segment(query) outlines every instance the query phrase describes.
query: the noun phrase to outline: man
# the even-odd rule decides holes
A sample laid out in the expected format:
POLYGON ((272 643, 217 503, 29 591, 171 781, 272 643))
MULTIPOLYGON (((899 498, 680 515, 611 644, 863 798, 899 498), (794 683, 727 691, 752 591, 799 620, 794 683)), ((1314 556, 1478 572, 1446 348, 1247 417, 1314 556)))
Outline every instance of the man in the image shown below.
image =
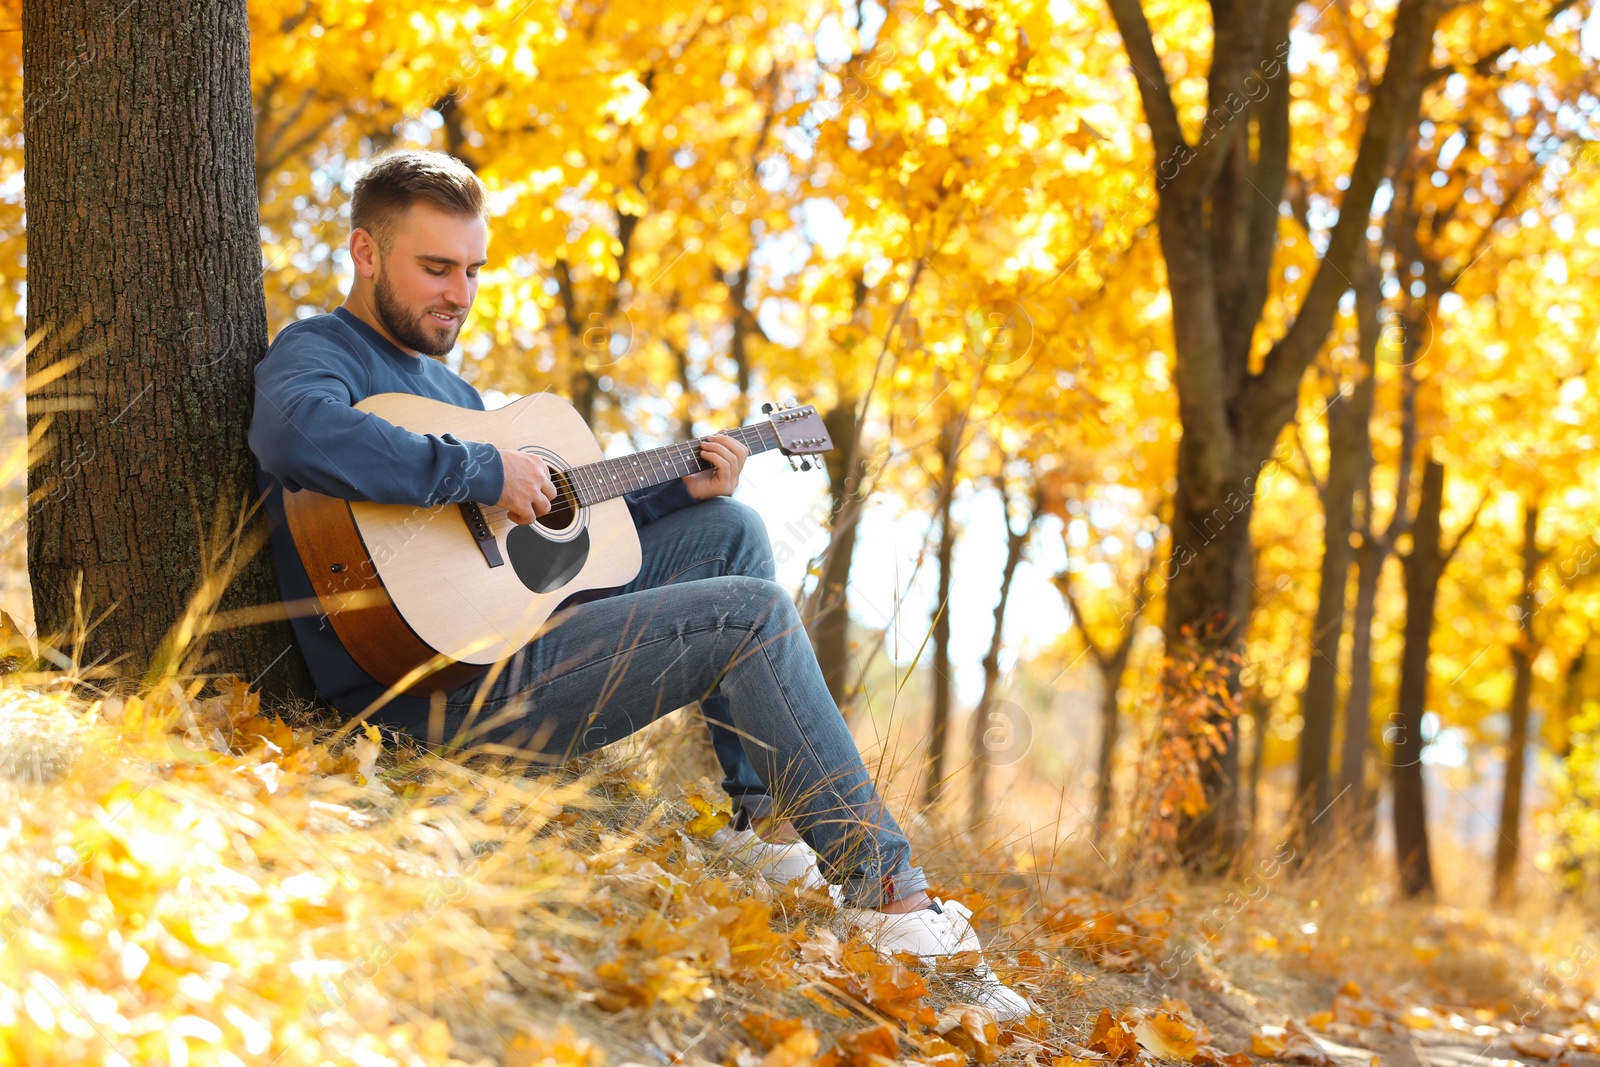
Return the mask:
MULTIPOLYGON (((564 606, 547 630, 484 680, 436 695, 437 710, 422 698, 391 694, 357 666, 321 614, 292 620, 320 694, 347 716, 373 711, 368 720, 435 741, 438 729, 553 764, 599 748, 680 707, 700 700, 741 813, 771 818, 775 793, 831 881, 840 884, 844 917, 883 950, 932 958, 980 949, 964 906, 930 899, 905 837, 884 806, 826 686, 788 593, 775 583, 766 532, 757 514, 728 498, 738 483, 747 450, 731 438, 716 435, 700 451, 713 468, 628 497, 644 556, 639 576, 617 593, 564 606)), ((311 601, 315 595, 283 522, 282 490, 307 489, 345 499, 428 506, 468 500, 504 508, 513 522, 528 524, 548 511, 555 493, 549 469, 537 456, 488 444, 412 433, 352 406, 374 393, 407 392, 482 411, 477 391, 435 358, 452 350, 475 296, 488 242, 484 186, 458 159, 432 152, 401 152, 378 159, 354 187, 349 248, 356 276, 343 307, 284 328, 256 370, 256 403, 249 437, 273 528, 272 545, 285 601, 311 601)), ((964 993, 1008 1019, 1032 1007, 980 963, 965 982, 964 993)))

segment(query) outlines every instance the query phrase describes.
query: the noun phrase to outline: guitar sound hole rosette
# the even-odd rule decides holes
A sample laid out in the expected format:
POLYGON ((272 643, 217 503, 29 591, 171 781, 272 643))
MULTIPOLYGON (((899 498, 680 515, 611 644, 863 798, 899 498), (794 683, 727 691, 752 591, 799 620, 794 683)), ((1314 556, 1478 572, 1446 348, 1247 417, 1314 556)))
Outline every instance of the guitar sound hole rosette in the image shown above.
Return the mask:
POLYGON ((568 465, 558 454, 539 446, 528 445, 518 449, 537 456, 545 461, 550 470, 558 495, 556 504, 546 515, 536 518, 533 527, 549 542, 570 542, 583 534, 588 524, 588 509, 579 505, 575 493, 565 474, 568 465))

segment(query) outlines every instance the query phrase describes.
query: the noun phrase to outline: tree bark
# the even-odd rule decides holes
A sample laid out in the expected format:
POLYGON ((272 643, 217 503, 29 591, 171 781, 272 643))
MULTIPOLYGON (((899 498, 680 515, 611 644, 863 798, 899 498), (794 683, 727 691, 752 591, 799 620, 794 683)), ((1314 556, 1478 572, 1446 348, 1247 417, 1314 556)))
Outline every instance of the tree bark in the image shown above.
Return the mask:
MULTIPOLYGON (((1347 835, 1363 838, 1368 807, 1367 766, 1370 745, 1372 681, 1371 662, 1371 636, 1379 579, 1390 550, 1391 540, 1378 532, 1371 504, 1371 476, 1374 465, 1370 424, 1375 401, 1376 353, 1381 337, 1381 272, 1370 256, 1356 280, 1358 342, 1362 373, 1339 418, 1330 424, 1330 463, 1347 462, 1353 467, 1352 531, 1359 537, 1353 555, 1357 570, 1356 593, 1351 615, 1350 672, 1343 719, 1343 732, 1335 806, 1335 826, 1347 835)), ((1405 519, 1410 463, 1415 433, 1415 408, 1409 373, 1404 378, 1405 398, 1402 402, 1402 477, 1392 526, 1396 533, 1405 519)))
POLYGON ((1523 582, 1519 600, 1519 637, 1511 650, 1514 677, 1501 808, 1493 871, 1493 892, 1495 903, 1502 905, 1510 904, 1515 889, 1517 861, 1519 857, 1520 827, 1529 718, 1533 683, 1533 662, 1538 651, 1533 626, 1533 618, 1538 609, 1536 583, 1542 556, 1537 544, 1538 503, 1529 499, 1524 506, 1522 565, 1523 582))
MULTIPOLYGON (((1208 81, 1210 110, 1195 145, 1187 140, 1139 0, 1108 0, 1128 53, 1154 145, 1159 236, 1168 277, 1175 345, 1174 378, 1181 424, 1166 621, 1169 655, 1194 644, 1232 660, 1252 612, 1249 521, 1257 479, 1283 429, 1294 416, 1302 377, 1327 336, 1358 255, 1364 252, 1371 205, 1405 131, 1416 118, 1438 9, 1437 0, 1399 0, 1383 80, 1370 96, 1361 141, 1326 251, 1288 329, 1252 372, 1251 348, 1271 286, 1279 214, 1288 172, 1290 87, 1287 55, 1293 0, 1212 4, 1214 47, 1208 81)), ((1180 830, 1180 852, 1192 868, 1221 869, 1235 858, 1239 842, 1237 745, 1231 743, 1202 773, 1209 807, 1180 830)))
MULTIPOLYGON (((1324 511, 1324 550, 1321 565, 1318 603, 1315 611, 1307 677, 1301 700, 1303 726, 1299 740, 1296 813, 1298 836, 1305 847, 1297 850, 1297 859, 1317 854, 1331 822, 1322 818, 1333 801, 1331 769, 1339 654, 1344 630, 1348 574, 1352 557, 1353 499, 1360 468, 1359 454, 1351 450, 1363 433, 1366 413, 1353 393, 1358 386, 1353 382, 1348 393, 1336 394, 1327 409, 1329 456, 1327 476, 1321 492, 1324 511)), ((1370 390, 1370 376, 1363 375, 1360 385, 1370 390)))
POLYGON ((286 621, 224 629, 206 636, 203 659, 175 627, 193 604, 203 631, 207 610, 267 606, 280 599, 258 509, 239 537, 241 509, 256 503, 254 465, 246 440, 253 399, 253 369, 266 350, 267 328, 261 278, 247 15, 245 0, 90 0, 69 6, 30 0, 22 5, 28 228, 28 331, 47 336, 27 357, 30 376, 63 359, 78 365, 28 396, 29 430, 48 420, 48 456, 28 476, 37 501, 28 518, 28 555, 38 629, 43 638, 116 606, 79 649, 80 658, 126 671, 193 670, 234 673, 276 695, 310 696, 311 682, 286 621), (233 578, 196 598, 204 578, 233 578))
POLYGON ((821 574, 807 613, 814 649, 831 697, 847 718, 853 698, 849 682, 849 581, 867 471, 864 459, 854 453, 857 436, 857 412, 855 399, 843 396, 823 418, 835 448, 823 456, 829 480, 830 517, 830 543, 824 555, 821 574))
MULTIPOLYGON (((804 615, 829 693, 848 720, 852 710, 853 688, 849 680, 849 581, 859 521, 866 502, 868 469, 865 450, 860 439, 861 401, 843 387, 833 407, 824 416, 824 422, 835 447, 823 457, 829 481, 829 542, 822 556, 820 579, 806 601, 804 615)), ((861 273, 853 278, 853 321, 860 328, 868 321, 866 302, 869 290, 861 273)))
MULTIPOLYGON (((1380 335, 1378 318, 1381 296, 1379 271, 1369 255, 1361 264, 1356 281, 1357 303, 1358 365, 1326 408, 1329 454, 1327 477, 1320 491, 1325 514, 1324 549, 1306 684, 1302 694, 1303 729, 1300 737, 1297 786, 1300 848, 1296 858, 1315 856, 1338 820, 1322 818, 1326 811, 1352 787, 1347 774, 1337 795, 1332 788, 1332 747, 1337 700, 1339 654, 1344 631, 1348 574, 1354 556, 1355 504, 1358 488, 1368 480, 1371 461, 1370 423, 1375 387, 1375 364, 1380 335)), ((1364 764, 1368 724, 1350 722, 1347 714, 1341 766, 1348 765, 1360 771, 1364 764)))
POLYGON ((944 785, 948 727, 952 701, 949 598, 953 575, 953 558, 955 535, 951 517, 956 468, 959 452, 959 432, 955 425, 949 425, 940 435, 941 474, 937 512, 940 534, 938 549, 938 580, 936 604, 932 625, 933 662, 930 682, 932 689, 932 710, 922 802, 926 808, 935 802, 944 785))
POLYGON ((1424 744, 1423 721, 1426 705, 1431 637, 1437 591, 1447 557, 1441 543, 1444 466, 1430 456, 1424 466, 1416 514, 1412 529, 1413 549, 1403 558, 1407 601, 1401 669, 1397 706, 1390 728, 1393 801, 1393 828, 1402 895, 1409 897, 1433 894, 1422 758, 1424 744))
POLYGON ((1338 825, 1342 832, 1365 839, 1371 832, 1372 797, 1366 780, 1371 730, 1372 679, 1371 642, 1377 592, 1383 568, 1389 557, 1388 547, 1364 535, 1356 552, 1357 584, 1351 622, 1350 678, 1346 694, 1339 779, 1338 825))
POLYGON ((1260 782, 1264 763, 1266 732, 1270 723, 1271 703, 1258 689, 1252 692, 1248 701, 1248 710, 1252 723, 1253 745, 1246 784, 1245 810, 1249 835, 1252 839, 1259 829, 1260 797, 1260 782))

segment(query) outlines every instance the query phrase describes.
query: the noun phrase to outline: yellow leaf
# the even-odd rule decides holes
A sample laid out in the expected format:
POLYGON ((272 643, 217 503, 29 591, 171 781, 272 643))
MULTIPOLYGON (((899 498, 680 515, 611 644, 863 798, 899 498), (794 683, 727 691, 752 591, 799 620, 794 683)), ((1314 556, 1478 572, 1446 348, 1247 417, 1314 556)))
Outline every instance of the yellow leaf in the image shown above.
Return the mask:
POLYGON ((1276 1059, 1282 1056, 1286 1043, 1286 1035, 1267 1033, 1259 1031, 1251 1035, 1251 1051, 1255 1056, 1270 1059, 1276 1059))
POLYGON ((1189 1060, 1194 1058, 1199 1048, 1193 1028, 1187 1025, 1177 1014, 1167 1011, 1159 1011, 1151 1014, 1138 1024, 1134 1033, 1140 1045, 1157 1056, 1168 1059, 1189 1060))

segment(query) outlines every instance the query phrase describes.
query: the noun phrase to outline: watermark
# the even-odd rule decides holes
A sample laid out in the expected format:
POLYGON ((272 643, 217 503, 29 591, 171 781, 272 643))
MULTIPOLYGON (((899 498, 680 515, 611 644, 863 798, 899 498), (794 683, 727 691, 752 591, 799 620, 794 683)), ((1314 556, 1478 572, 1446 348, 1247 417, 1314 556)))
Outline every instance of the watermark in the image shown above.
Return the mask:
POLYGON ((975 713, 983 718, 983 731, 978 735, 979 751, 975 754, 978 759, 991 766, 1000 767, 1009 766, 1021 760, 1030 749, 1033 738, 1033 727, 1031 717, 1020 705, 1008 700, 991 700, 975 713))
POLYGON ((577 334, 580 358, 585 367, 592 372, 603 370, 620 362, 634 347, 636 333, 632 319, 626 312, 620 310, 607 315, 590 311, 577 334))
MULTIPOLYGON (((0 118, 0 137, 13 137, 23 132, 26 120, 35 118, 48 105, 64 101, 70 89, 84 70, 100 58, 100 54, 93 41, 85 40, 80 42, 68 61, 59 69, 43 73, 43 77, 31 77, 22 113, 12 112, 0 118)), ((114 27, 134 7, 137 0, 129 0, 111 20, 108 27, 114 27)))
POLYGON ((1025 358, 1032 349, 1034 339, 1034 321, 1024 306, 1013 299, 989 300, 968 315, 969 345, 987 366, 1006 366, 1025 358))
POLYGON ((1278 76, 1288 59, 1290 43, 1287 37, 1269 58, 1244 78, 1239 90, 1230 91, 1206 117, 1202 126, 1202 137, 1196 146, 1181 141, 1157 166, 1157 189, 1163 189, 1177 178, 1180 171, 1198 156, 1198 150, 1207 146, 1219 136, 1232 130, 1234 122, 1251 107, 1265 99, 1271 92, 1270 81, 1278 76))

